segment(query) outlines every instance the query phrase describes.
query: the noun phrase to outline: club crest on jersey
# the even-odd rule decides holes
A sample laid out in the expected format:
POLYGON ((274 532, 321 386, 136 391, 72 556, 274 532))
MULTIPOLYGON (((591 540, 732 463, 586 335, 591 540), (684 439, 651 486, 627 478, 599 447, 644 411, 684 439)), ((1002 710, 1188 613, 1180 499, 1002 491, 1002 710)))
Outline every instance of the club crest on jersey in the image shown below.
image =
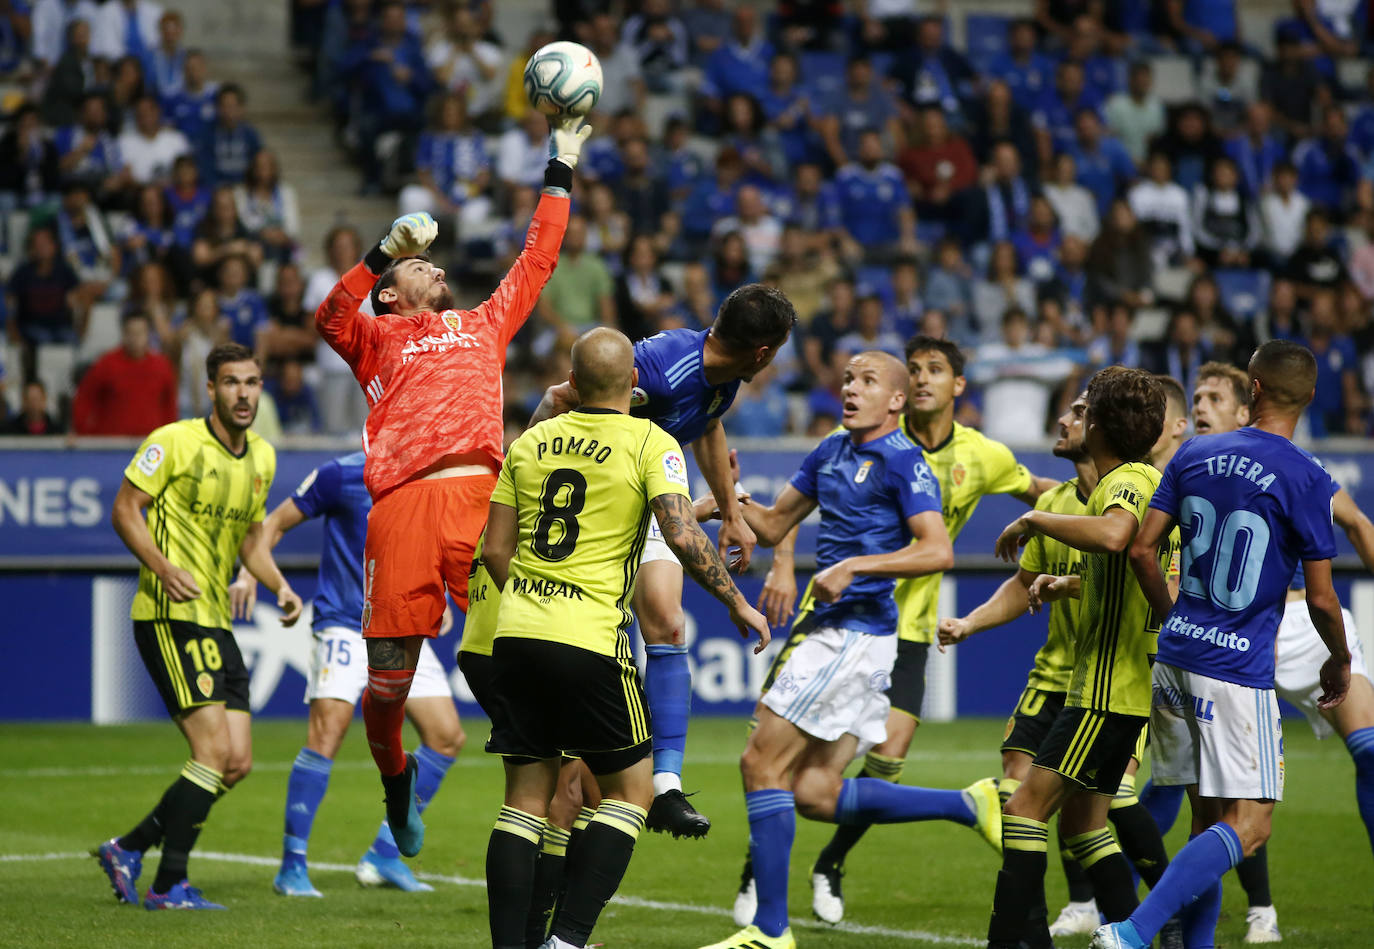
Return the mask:
POLYGON ((873 460, 865 460, 859 467, 856 472, 854 478, 854 484, 862 484, 868 476, 873 465, 873 460))
POLYGON ((951 470, 950 474, 952 482, 956 486, 961 486, 967 475, 967 471, 965 467, 962 463, 956 463, 951 470))
POLYGON ((254 476, 253 489, 254 496, 255 495, 262 493, 264 481, 263 477, 259 474, 254 476))
POLYGON ((636 386, 632 388, 630 407, 641 407, 647 405, 649 401, 649 397, 646 391, 640 387, 636 386))
POLYGON ((201 672, 196 679, 196 684, 203 697, 208 698, 211 696, 213 689, 213 677, 207 672, 201 672))
POLYGON ((455 310, 446 310, 440 315, 443 322, 452 332, 457 333, 461 331, 462 327, 462 322, 461 317, 455 310))

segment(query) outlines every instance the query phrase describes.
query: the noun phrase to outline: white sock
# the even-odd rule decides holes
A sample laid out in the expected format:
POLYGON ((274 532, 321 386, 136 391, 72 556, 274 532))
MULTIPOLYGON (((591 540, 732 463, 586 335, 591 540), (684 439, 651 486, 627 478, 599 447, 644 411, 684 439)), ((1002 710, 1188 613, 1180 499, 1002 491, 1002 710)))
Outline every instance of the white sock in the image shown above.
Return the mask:
POLYGON ((667 771, 653 773, 653 786, 655 797, 671 790, 682 790, 681 776, 677 774, 667 771))

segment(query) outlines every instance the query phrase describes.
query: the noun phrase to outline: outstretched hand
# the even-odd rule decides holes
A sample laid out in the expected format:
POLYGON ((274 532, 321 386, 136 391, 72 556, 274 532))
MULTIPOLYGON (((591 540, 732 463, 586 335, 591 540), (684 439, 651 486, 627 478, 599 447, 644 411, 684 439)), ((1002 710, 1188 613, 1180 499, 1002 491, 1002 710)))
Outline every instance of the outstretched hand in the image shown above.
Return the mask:
POLYGON ((388 233, 379 246, 384 254, 393 259, 418 256, 426 252, 438 235, 438 225, 432 216, 424 211, 402 216, 394 220, 388 233))
POLYGON ((583 125, 584 118, 579 115, 550 119, 550 140, 549 144, 550 156, 575 170, 577 166, 583 145, 592 132, 592 127, 583 125))

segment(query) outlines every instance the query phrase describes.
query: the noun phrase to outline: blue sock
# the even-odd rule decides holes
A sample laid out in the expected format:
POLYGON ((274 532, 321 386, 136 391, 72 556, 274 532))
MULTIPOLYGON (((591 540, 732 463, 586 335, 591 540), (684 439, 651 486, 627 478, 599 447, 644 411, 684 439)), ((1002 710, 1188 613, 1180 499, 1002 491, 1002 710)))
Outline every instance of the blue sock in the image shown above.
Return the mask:
POLYGON ((895 784, 877 778, 851 778, 843 781, 834 816, 835 823, 851 825, 861 824, 909 822, 940 819, 953 821, 970 827, 976 823, 976 815, 962 791, 925 788, 895 784))
POLYGON ((1372 848, 1374 848, 1374 727, 1367 727, 1352 732, 1346 739, 1346 744, 1356 766, 1356 796, 1358 809, 1365 824, 1372 848))
POLYGON ((1185 908, 1181 913, 1181 920, 1183 927, 1184 945, 1189 949, 1214 949, 1216 929, 1221 910, 1222 900, 1222 883, 1219 878, 1212 886, 1203 892, 1191 906, 1185 908))
POLYGON ((794 794, 789 791, 769 789, 749 792, 745 796, 750 829, 749 848, 757 890, 757 908, 753 922, 769 937, 779 937, 788 926, 788 876, 791 850, 795 833, 794 794))
MULTIPOLYGON (((440 753, 422 744, 415 752, 417 767, 415 790, 418 809, 423 812, 437 791, 447 771, 456 759, 440 753)), ((381 824, 376 838, 370 849, 383 859, 394 859, 400 856, 388 824, 384 819, 381 824)))
POLYGON ((327 790, 332 764, 331 760, 307 748, 302 748, 295 759, 288 781, 283 848, 283 864, 292 863, 305 864, 308 841, 316 812, 327 790))
POLYGON ((1204 898, 1225 873, 1237 865, 1243 857, 1241 844, 1234 830, 1224 822, 1218 822, 1191 840, 1173 859, 1157 885, 1131 916, 1129 920, 1142 941, 1148 944, 1167 921, 1196 900, 1204 898))
POLYGON ((652 727, 653 771, 681 775, 685 750, 691 699, 691 678, 686 645, 653 644, 645 646, 646 662, 644 685, 652 727))
POLYGON ((1139 800, 1148 810, 1158 826, 1161 836, 1166 835, 1175 823, 1187 790, 1183 785, 1165 786, 1156 786, 1151 779, 1139 795, 1139 800))

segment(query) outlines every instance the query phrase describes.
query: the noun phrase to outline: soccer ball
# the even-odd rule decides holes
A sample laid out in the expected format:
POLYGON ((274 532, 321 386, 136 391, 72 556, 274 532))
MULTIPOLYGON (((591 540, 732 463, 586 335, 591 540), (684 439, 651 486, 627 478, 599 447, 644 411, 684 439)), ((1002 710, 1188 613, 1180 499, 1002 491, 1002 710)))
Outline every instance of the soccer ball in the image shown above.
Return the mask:
POLYGON ((578 43, 559 41, 544 45, 530 57, 524 70, 523 81, 527 97, 533 109, 552 117, 583 117, 594 108, 602 91, 603 77, 599 60, 591 50, 578 43))

